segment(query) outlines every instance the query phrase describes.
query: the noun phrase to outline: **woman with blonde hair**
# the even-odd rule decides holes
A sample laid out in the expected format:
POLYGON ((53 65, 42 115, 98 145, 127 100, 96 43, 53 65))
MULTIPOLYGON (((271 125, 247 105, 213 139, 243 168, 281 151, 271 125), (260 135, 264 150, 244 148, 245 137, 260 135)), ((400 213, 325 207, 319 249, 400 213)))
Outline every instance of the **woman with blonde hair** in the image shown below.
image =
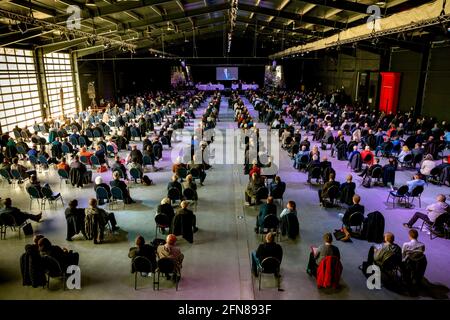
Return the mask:
POLYGON ((404 159, 406 155, 411 154, 411 152, 408 147, 409 146, 404 145, 402 148, 402 150, 399 154, 397 160, 398 158, 398 161, 402 163, 403 161, 404 163, 404 159))

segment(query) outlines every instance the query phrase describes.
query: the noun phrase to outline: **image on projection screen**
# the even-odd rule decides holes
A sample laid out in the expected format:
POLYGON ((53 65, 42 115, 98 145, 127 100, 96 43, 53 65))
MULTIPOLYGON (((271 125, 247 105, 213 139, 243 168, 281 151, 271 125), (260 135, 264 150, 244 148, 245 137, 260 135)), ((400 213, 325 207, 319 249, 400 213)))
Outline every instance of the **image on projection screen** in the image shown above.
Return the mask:
POLYGON ((238 67, 217 67, 216 70, 216 80, 238 80, 238 67))

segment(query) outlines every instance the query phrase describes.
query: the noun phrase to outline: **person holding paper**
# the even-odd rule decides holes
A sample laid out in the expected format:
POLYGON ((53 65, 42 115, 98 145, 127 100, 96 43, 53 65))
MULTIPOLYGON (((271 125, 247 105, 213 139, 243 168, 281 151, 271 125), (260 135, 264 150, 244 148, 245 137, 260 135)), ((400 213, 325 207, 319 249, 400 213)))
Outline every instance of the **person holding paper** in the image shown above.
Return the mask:
POLYGON ((323 238, 324 243, 318 247, 311 247, 311 251, 307 268, 307 273, 312 276, 316 276, 318 266, 319 266, 321 261, 327 256, 334 256, 340 259, 340 252, 338 248, 332 244, 333 239, 331 233, 324 233, 323 238))

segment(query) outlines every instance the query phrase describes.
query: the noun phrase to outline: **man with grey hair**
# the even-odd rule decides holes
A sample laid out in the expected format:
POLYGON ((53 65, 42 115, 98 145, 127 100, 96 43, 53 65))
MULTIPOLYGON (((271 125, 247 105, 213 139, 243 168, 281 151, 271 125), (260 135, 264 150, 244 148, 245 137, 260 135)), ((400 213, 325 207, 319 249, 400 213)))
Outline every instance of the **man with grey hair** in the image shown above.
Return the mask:
POLYGON ((438 201, 426 207, 427 213, 416 212, 413 216, 408 222, 402 225, 411 229, 418 219, 421 219, 430 224, 434 223, 439 216, 445 213, 449 213, 449 206, 446 202, 446 198, 443 194, 439 194, 436 199, 438 201))

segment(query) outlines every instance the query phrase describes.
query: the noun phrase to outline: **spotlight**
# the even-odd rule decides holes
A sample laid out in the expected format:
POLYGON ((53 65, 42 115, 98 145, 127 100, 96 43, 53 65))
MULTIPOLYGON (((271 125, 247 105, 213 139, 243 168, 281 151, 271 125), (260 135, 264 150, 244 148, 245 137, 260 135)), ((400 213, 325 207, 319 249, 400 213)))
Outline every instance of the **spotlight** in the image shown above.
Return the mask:
POLYGON ((110 49, 112 46, 110 42, 105 42, 103 45, 105 49, 110 49))
POLYGON ((96 6, 95 0, 86 0, 85 6, 86 4, 86 6, 90 6, 91 7, 96 6))

